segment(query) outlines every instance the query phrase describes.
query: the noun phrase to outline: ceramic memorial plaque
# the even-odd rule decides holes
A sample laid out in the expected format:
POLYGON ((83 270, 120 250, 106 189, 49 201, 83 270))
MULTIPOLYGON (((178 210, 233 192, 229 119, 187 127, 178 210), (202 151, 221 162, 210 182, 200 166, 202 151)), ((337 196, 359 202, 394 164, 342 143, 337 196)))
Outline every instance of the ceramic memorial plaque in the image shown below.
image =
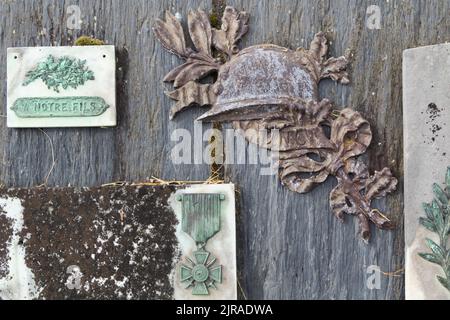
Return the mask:
POLYGON ((115 53, 114 46, 102 45, 98 46, 50 47, 26 47, 8 48, 7 53, 7 126, 13 128, 42 127, 93 127, 116 126, 115 64, 115 53))
POLYGON ((94 188, 58 188, 0 189, 0 255, 0 300, 13 299, 236 299, 236 250, 234 194, 234 186, 229 184, 213 185, 158 186, 138 185, 117 185, 94 188))
POLYGON ((405 234, 406 256, 406 299, 450 299, 450 293, 450 212, 449 208, 450 190, 450 62, 450 44, 437 45, 406 50, 403 56, 403 91, 405 182, 405 234))

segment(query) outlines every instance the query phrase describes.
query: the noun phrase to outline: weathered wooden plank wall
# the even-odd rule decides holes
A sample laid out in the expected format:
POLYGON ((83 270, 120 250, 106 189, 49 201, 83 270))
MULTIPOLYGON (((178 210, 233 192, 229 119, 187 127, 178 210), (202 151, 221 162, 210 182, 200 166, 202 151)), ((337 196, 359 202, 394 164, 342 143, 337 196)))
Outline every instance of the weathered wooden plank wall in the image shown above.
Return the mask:
POLYGON ((293 194, 278 184, 275 177, 258 176, 258 167, 244 166, 227 166, 227 176, 241 188, 241 234, 243 238, 242 276, 247 295, 252 298, 365 299, 399 299, 404 297, 404 280, 401 272, 399 277, 381 276, 381 290, 369 290, 366 286, 366 266, 377 265, 385 272, 393 272, 402 269, 404 261, 403 240, 402 134, 401 69, 402 49, 441 42, 450 40, 449 1, 319 1, 229 1, 238 9, 247 9, 252 15, 250 32, 244 40, 244 46, 266 42, 294 48, 308 45, 315 33, 320 30, 325 31, 332 41, 331 52, 333 56, 341 55, 348 47, 353 55, 351 75, 352 84, 345 87, 326 80, 321 85, 321 96, 329 98, 338 106, 345 105, 362 112, 373 126, 374 139, 368 153, 370 171, 389 165, 400 180, 398 191, 386 201, 379 201, 380 206, 398 225, 397 229, 390 232, 374 230, 370 244, 366 245, 356 239, 356 222, 349 218, 343 226, 332 216, 328 207, 328 195, 335 183, 331 179, 308 195, 293 194), (366 10, 369 5, 378 5, 381 10, 381 30, 371 30, 366 27, 366 10))
MULTIPOLYGON (((153 36, 151 25, 166 9, 186 13, 188 8, 202 6, 208 9, 201 0, 185 1, 69 1, 50 0, 46 1, 1 1, 0 47, 3 53, 0 62, 2 70, 2 111, 6 115, 6 48, 13 46, 37 46, 72 45, 79 35, 88 35, 102 39, 117 47, 117 91, 118 127, 111 129, 94 128, 72 129, 44 129, 53 141, 56 154, 56 165, 48 180, 48 186, 84 185, 91 186, 118 180, 141 180, 153 175, 166 178, 203 179, 209 175, 209 165, 173 166, 170 157, 170 136, 174 129, 182 127, 193 132, 192 114, 183 114, 175 121, 168 121, 169 99, 165 97, 160 83, 166 72, 178 64, 178 59, 163 51, 153 36), (69 16, 65 9, 70 5, 78 5, 81 10, 81 30, 68 30, 66 22, 69 16)), ((1 122, 1 181, 8 186, 32 186, 42 184, 52 164, 51 146, 47 137, 40 130, 10 130, 6 128, 6 121, 1 122)))
MULTIPOLYGON (((405 48, 450 41, 449 1, 364 1, 360 0, 316 1, 226 0, 228 4, 247 10, 251 15, 250 31, 243 41, 243 46, 267 42, 290 47, 306 46, 318 30, 326 31, 332 41, 331 52, 335 57, 349 48, 353 55, 350 86, 345 87, 326 81, 321 84, 321 94, 340 104, 362 111, 373 126, 374 140, 368 154, 371 171, 389 165, 400 179, 399 190, 380 205, 399 226, 392 232, 374 230, 370 246, 356 239, 356 223, 349 218, 343 226, 332 217, 328 205, 328 194, 335 182, 331 179, 308 195, 294 194, 281 187, 275 176, 261 176, 257 165, 228 165, 225 169, 225 179, 234 182, 240 190, 239 217, 239 264, 241 296, 251 299, 263 298, 286 299, 403 299, 404 277, 382 276, 380 290, 369 290, 366 286, 366 266, 377 265, 387 273, 403 268, 402 158, 401 52, 405 48), (366 7, 373 4, 381 7, 381 30, 369 30, 365 24, 366 7)), ((164 51, 152 35, 151 26, 166 8, 186 16, 189 8, 218 9, 224 1, 180 0, 176 1, 116 0, 89 1, 5 0, 0 3, 0 85, 2 115, 6 115, 6 48, 12 46, 70 45, 77 36, 84 34, 103 39, 117 47, 118 63, 117 68, 118 126, 113 129, 45 129, 53 144, 56 155, 56 164, 48 180, 48 186, 92 186, 118 180, 140 180, 153 176, 169 179, 197 180, 209 177, 209 165, 173 165, 170 158, 171 149, 175 143, 169 140, 174 128, 184 128, 193 133, 194 120, 202 111, 194 110, 182 113, 173 121, 168 121, 169 99, 164 96, 160 82, 166 72, 179 64, 179 60, 164 51), (78 4, 82 13, 81 30, 70 31, 66 26, 66 7, 78 4)), ((38 129, 6 129, 6 119, 0 122, 0 182, 7 186, 24 187, 42 184, 52 164, 51 144, 47 136, 38 129)))

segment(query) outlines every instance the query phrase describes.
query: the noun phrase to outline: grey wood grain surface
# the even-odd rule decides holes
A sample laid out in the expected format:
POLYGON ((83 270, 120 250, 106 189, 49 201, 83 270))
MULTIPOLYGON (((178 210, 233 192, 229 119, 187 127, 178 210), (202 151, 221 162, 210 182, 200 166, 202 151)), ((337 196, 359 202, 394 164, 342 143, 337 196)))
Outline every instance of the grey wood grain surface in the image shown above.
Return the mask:
MULTIPOLYGON (((292 48, 307 46, 316 31, 324 30, 332 41, 331 54, 338 57, 349 47, 353 58, 351 72, 352 84, 345 87, 325 80, 321 85, 321 96, 331 99, 338 106, 345 105, 361 111, 373 126, 374 139, 367 156, 371 171, 389 165, 400 180, 398 192, 377 204, 399 225, 393 232, 373 230, 371 243, 367 246, 357 239, 357 222, 349 218, 342 226, 330 213, 327 196, 335 183, 331 178, 308 195, 295 194, 282 187, 275 176, 262 176, 258 165, 226 165, 224 179, 235 183, 239 189, 238 217, 239 253, 238 266, 242 299, 400 299, 404 297, 404 280, 401 271, 404 263, 402 161, 401 52, 406 48, 450 41, 449 1, 383 1, 329 0, 311 1, 227 0, 227 4, 250 12, 250 30, 242 46, 264 43, 272 43, 292 48), (396 276, 382 275, 380 289, 368 290, 366 267, 377 264, 386 273, 400 270, 396 276), (373 4, 381 7, 381 30, 368 29, 365 23, 367 7, 373 4)), ((152 35, 151 27, 157 17, 162 17, 164 9, 180 13, 186 19, 188 8, 218 9, 224 1, 178 0, 169 1, 107 0, 97 1, 3 0, 0 5, 0 90, 2 115, 6 115, 6 47, 15 46, 70 45, 80 35, 94 36, 116 46, 118 59, 117 70, 118 126, 112 129, 93 128, 73 129, 44 129, 48 137, 39 129, 8 129, 4 118, 0 124, 0 182, 6 186, 24 187, 42 184, 52 165, 51 138, 56 156, 56 164, 48 180, 48 186, 92 186, 119 180, 137 181, 156 176, 165 179, 194 180, 206 179, 210 173, 209 165, 173 165, 170 158, 172 146, 171 133, 178 127, 194 132, 194 120, 203 110, 195 109, 182 113, 170 122, 168 118, 171 101, 164 95, 161 80, 166 73, 180 63, 179 59, 165 52, 152 35), (69 30, 66 26, 66 7, 78 4, 82 13, 81 30, 69 30)))

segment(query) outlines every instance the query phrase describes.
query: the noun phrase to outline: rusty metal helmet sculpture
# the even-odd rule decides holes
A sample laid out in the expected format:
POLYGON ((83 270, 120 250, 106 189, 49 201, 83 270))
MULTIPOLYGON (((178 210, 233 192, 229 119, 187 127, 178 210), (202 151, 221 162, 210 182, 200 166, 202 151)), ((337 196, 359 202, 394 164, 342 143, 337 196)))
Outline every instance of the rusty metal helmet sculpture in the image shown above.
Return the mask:
POLYGON ((350 83, 346 69, 348 61, 344 56, 327 58, 328 45, 324 33, 316 34, 308 50, 299 47, 296 51, 274 45, 257 45, 239 51, 237 44, 248 30, 248 14, 227 6, 223 15, 221 29, 212 28, 208 16, 203 10, 191 10, 188 16, 189 33, 195 50, 186 46, 183 29, 179 21, 170 12, 166 12, 165 21, 158 19, 153 29, 156 37, 168 51, 187 61, 167 74, 163 81, 173 82, 175 90, 166 94, 177 102, 170 110, 171 120, 179 111, 192 106, 212 106, 199 120, 205 121, 231 122, 234 128, 239 129, 248 141, 279 153, 279 171, 281 182, 291 190, 298 193, 306 193, 332 175, 337 178, 339 184, 330 192, 330 206, 335 216, 343 222, 345 214, 356 216, 359 222, 361 238, 366 242, 370 239, 369 220, 382 230, 394 227, 389 219, 379 211, 371 208, 371 200, 382 197, 396 189, 397 181, 387 167, 371 176, 366 166, 358 156, 365 152, 371 141, 372 135, 369 123, 357 112, 348 108, 337 111, 328 99, 319 100, 318 85, 321 79, 330 78, 343 84, 350 83), (216 73, 217 79, 214 83, 204 84, 199 80, 216 73), (263 129, 269 132, 277 130, 277 139, 269 133, 264 137, 261 133, 263 129), (325 134, 324 126, 329 127, 330 135, 325 134), (305 178, 305 172, 312 175, 305 178))

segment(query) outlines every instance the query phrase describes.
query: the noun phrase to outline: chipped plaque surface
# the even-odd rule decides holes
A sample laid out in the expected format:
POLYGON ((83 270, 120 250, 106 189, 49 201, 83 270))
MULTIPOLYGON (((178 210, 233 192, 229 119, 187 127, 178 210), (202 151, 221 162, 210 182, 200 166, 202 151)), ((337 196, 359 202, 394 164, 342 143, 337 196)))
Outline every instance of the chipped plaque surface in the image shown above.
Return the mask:
POLYGON ((85 127, 116 126, 115 65, 115 53, 114 46, 102 45, 103 46, 61 47, 26 47, 8 48, 7 55, 7 125, 14 128, 37 127, 85 127))
POLYGON ((446 184, 447 168, 450 164, 450 93, 450 43, 432 46, 411 49, 404 51, 403 72, 404 155, 405 159, 405 202, 404 206, 405 222, 406 270, 406 299, 450 299, 450 291, 441 284, 439 278, 446 278, 441 265, 428 261, 432 259, 433 250, 439 254, 439 250, 433 243, 445 247, 437 233, 429 230, 434 228, 425 219, 435 222, 445 212, 440 199, 445 202, 445 198, 440 193, 439 189, 445 190, 446 184), (423 206, 424 203, 434 205, 433 214, 427 213, 423 206))
MULTIPOLYGON (((186 186, 140 186, 128 185, 119 187, 0 189, 0 299, 172 299, 176 298, 199 299, 188 290, 179 286, 179 266, 192 256, 193 244, 181 230, 181 221, 176 198, 179 193, 192 191, 225 194, 228 199, 223 201, 221 211, 221 230, 208 241, 206 249, 217 258, 216 265, 223 265, 222 282, 217 284, 217 289, 209 288, 210 295, 201 297, 209 299, 228 299, 236 297, 236 276, 234 210, 234 185, 186 186)), ((217 279, 219 272, 213 271, 211 276, 217 279)), ((196 277, 200 280, 201 276, 197 269, 196 277)))

